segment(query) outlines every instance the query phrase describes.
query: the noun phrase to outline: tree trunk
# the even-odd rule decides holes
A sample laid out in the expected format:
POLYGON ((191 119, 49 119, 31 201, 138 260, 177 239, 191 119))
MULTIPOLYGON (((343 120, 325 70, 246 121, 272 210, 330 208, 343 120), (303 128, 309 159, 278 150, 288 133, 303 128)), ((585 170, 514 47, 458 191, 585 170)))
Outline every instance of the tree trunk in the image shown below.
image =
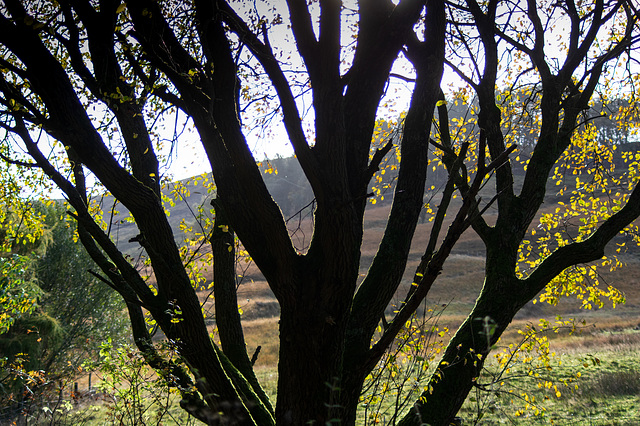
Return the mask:
MULTIPOLYGON (((410 412, 399 424, 403 426, 428 424, 432 426, 446 426, 450 424, 462 406, 480 373, 491 348, 497 341, 514 317, 521 305, 514 297, 509 297, 508 293, 486 283, 485 287, 472 311, 450 342, 444 355, 440 361, 438 371, 432 376, 427 389, 413 407, 410 412)), ((511 286, 507 285, 501 287, 507 289, 511 286)))
POLYGON ((280 321, 280 333, 281 337, 280 350, 278 392, 278 402, 276 412, 277 425, 302 425, 312 422, 323 425, 339 415, 339 411, 334 401, 338 401, 340 377, 340 360, 343 349, 341 336, 344 335, 344 327, 340 326, 329 316, 312 306, 307 305, 291 311, 283 308, 280 321))

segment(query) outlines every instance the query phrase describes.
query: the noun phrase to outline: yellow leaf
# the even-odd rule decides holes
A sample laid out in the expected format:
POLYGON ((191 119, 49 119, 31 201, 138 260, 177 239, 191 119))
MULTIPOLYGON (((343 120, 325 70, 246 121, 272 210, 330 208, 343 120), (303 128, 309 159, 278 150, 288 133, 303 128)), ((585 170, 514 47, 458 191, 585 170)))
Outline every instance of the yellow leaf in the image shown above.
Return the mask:
POLYGON ((123 4, 120 4, 116 10, 116 14, 118 14, 123 12, 126 6, 126 3, 121 3, 123 4))

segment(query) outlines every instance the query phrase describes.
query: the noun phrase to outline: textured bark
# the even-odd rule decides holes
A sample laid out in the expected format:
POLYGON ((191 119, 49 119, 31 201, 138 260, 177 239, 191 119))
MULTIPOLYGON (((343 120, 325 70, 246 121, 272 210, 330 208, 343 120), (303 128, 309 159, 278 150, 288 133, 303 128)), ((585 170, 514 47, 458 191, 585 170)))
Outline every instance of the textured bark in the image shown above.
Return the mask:
POLYGON ((276 415, 278 424, 289 425, 304 424, 309 420, 322 424, 340 416, 339 392, 342 378, 342 358, 345 342, 344 338, 351 302, 349 295, 353 294, 358 273, 359 249, 362 237, 362 229, 358 224, 359 218, 351 205, 337 211, 333 209, 323 212, 319 205, 316 215, 316 229, 328 229, 324 233, 316 231, 307 256, 301 257, 289 287, 292 291, 281 301, 278 400, 276 415))
POLYGON ((237 14, 232 3, 223 0, 176 2, 101 0, 99 9, 89 0, 51 2, 56 17, 42 24, 27 14, 28 2, 7 0, 0 16, 0 45, 13 55, 3 56, 0 103, 10 121, 0 125, 20 138, 38 166, 65 192, 80 226, 82 240, 103 273, 98 275, 126 300, 136 341, 152 367, 169 372, 183 393, 183 407, 204 422, 256 425, 354 424, 362 383, 427 295, 462 232, 472 226, 486 245, 486 280, 472 312, 451 341, 430 384, 431 388, 403 420, 402 424, 448 425, 472 388, 490 348, 521 307, 567 266, 598 259, 609 241, 640 214, 640 189, 635 189, 624 208, 602 224, 590 238, 558 249, 524 280, 515 278, 518 247, 543 201, 547 178, 559 157, 568 147, 582 111, 587 107, 606 63, 638 40, 632 33, 637 24, 631 3, 594 1, 592 27, 586 28, 572 1, 561 2, 571 22, 567 59, 557 71, 544 61, 544 30, 535 1, 526 2, 534 33, 530 44, 521 44, 496 26, 498 1, 457 3, 438 0, 360 1, 357 41, 351 68, 343 73, 341 37, 344 10, 338 0, 320 0, 317 26, 306 1, 287 1, 292 33, 309 79, 314 111, 314 140, 307 139, 299 106, 264 26, 256 31, 237 14), (210 238, 214 255, 214 290, 221 349, 211 341, 196 292, 192 286, 161 202, 158 159, 143 112, 150 96, 156 96, 191 116, 212 169, 216 185, 216 226, 210 238), (242 130, 240 106, 242 101, 237 42, 248 49, 267 74, 278 97, 286 132, 315 195, 314 232, 306 254, 293 247, 283 216, 268 191, 242 130), (277 405, 274 409, 257 380, 248 355, 237 307, 234 262, 234 231, 267 280, 281 307, 277 405), (496 96, 500 39, 529 58, 539 73, 542 91, 540 136, 518 195, 508 159, 515 147, 506 147, 496 96), (466 13, 479 36, 472 41, 483 51, 481 64, 467 44, 474 76, 462 76, 478 95, 480 132, 475 177, 467 168, 468 140, 458 146, 447 131, 449 124, 440 83, 443 70, 447 26, 466 13), (430 144, 442 150, 449 177, 429 241, 414 276, 415 283, 378 341, 372 343, 373 333, 401 282, 423 201, 430 144), (89 214, 83 169, 87 167, 132 214, 141 233, 135 239, 149 255, 156 281, 154 292, 89 214), (364 216, 370 181, 394 142, 400 144, 401 161, 393 203, 381 245, 362 283, 357 289, 364 216), (370 154, 377 111, 398 55, 404 55, 415 67, 416 79, 401 138, 370 154), (573 80, 603 23, 612 18, 612 8, 625 8, 629 22, 627 34, 609 51, 594 59, 578 88, 573 80), (124 168, 82 103, 92 96, 110 110, 122 136, 128 164, 124 168), (75 176, 70 181, 49 160, 31 138, 29 123, 38 126, 65 146, 75 176), (185 370, 154 352, 142 316, 143 308, 149 311, 186 365, 185 370), (481 208, 478 192, 487 175, 495 172, 495 198, 481 208), (493 228, 482 219, 482 212, 497 202, 498 222, 493 228), (435 107, 439 109, 440 143, 430 139, 435 107), (464 197, 458 212, 447 211, 456 189, 464 197), (24 95, 16 81, 25 81, 38 98, 24 95), (438 245, 446 214, 454 220, 438 245), (170 17, 172 7, 184 6, 189 12, 170 17), (127 34, 120 33, 120 19, 128 19, 127 34), (63 59, 52 48, 52 43, 67 53, 63 59))
POLYGON ((215 226, 210 239, 214 258, 214 268, 213 272, 214 286, 215 316, 223 354, 246 380, 269 412, 274 416, 274 410, 268 397, 258 381, 248 354, 241 322, 237 299, 236 268, 236 255, 234 234, 223 208, 215 199, 212 203, 216 211, 215 226))

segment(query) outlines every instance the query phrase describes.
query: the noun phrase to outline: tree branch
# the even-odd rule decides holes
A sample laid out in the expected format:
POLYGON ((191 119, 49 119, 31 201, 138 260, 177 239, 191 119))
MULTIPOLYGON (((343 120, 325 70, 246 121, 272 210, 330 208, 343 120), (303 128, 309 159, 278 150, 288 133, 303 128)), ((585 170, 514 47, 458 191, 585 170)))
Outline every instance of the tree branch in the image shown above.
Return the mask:
MULTIPOLYGON (((495 30, 495 17, 497 5, 495 1, 490 3, 486 14, 482 12, 480 6, 474 1, 468 0, 467 3, 476 22, 476 27, 479 33, 484 51, 484 69, 476 88, 480 107, 478 118, 479 127, 484 131, 491 158, 495 159, 504 152, 506 148, 501 126, 501 112, 496 103, 495 91, 498 72, 498 49, 495 30)), ((514 198, 514 183, 512 170, 510 165, 507 161, 496 173, 496 191, 498 195, 498 207, 499 215, 504 217, 514 198)))
POLYGON ((410 107, 404 122, 404 129, 401 141, 401 162, 392 207, 382 240, 366 276, 354 297, 347 331, 351 345, 345 352, 345 369, 357 371, 356 376, 369 371, 362 361, 370 345, 371 338, 379 321, 400 283, 404 272, 412 240, 423 204, 424 190, 427 173, 429 136, 431 128, 431 118, 439 97, 439 89, 443 70, 445 21, 444 16, 444 4, 434 1, 427 10, 425 21, 425 40, 415 52, 414 63, 417 75, 415 88, 411 100, 410 107))
POLYGON ((305 173, 312 186, 317 188, 320 183, 318 173, 319 166, 310 149, 303 131, 299 112, 290 85, 283 72, 269 45, 261 42, 246 24, 226 2, 221 2, 220 7, 224 17, 225 21, 247 46, 259 61, 267 73, 278 95, 282 107, 285 127, 291 143, 305 173))
POLYGON ((372 179, 375 174, 379 169, 380 164, 384 158, 393 147, 393 142, 390 138, 387 143, 381 148, 377 148, 369 165, 365 177, 367 183, 372 179))
MULTIPOLYGON (((418 20, 426 0, 403 0, 395 7, 391 2, 377 0, 360 2, 360 19, 358 27, 358 39, 352 65, 345 75, 343 84, 346 83, 344 98, 344 122, 349 124, 346 129, 347 150, 346 155, 348 176, 351 193, 356 197, 362 197, 366 194, 368 182, 363 185, 367 171, 370 147, 377 109, 394 62, 403 46, 413 34, 413 26, 418 20)), ((434 8, 440 7, 441 0, 432 1, 434 8)), ((363 202, 360 208, 364 209, 365 204, 363 202)))
MULTIPOLYGON (((478 171, 467 193, 465 194, 463 204, 448 229, 445 237, 438 250, 434 252, 430 243, 416 270, 413 283, 402 306, 380 338, 367 354, 367 361, 363 364, 372 369, 387 349, 393 342, 397 334, 411 316, 417 309, 427 295, 432 285, 441 272, 444 263, 461 235, 474 222, 474 212, 478 210, 479 200, 476 200, 476 196, 487 173, 505 162, 513 149, 506 151, 489 166, 478 171)), ((460 166, 462 160, 466 154, 466 149, 463 145, 457 161, 458 165, 453 170, 460 166)), ((452 186, 455 174, 452 174, 447 186, 452 186)), ((431 239, 438 236, 432 233, 431 239)), ((443 215, 438 220, 442 223, 443 215)))
MULTIPOLYGON (((30 168, 36 168, 40 167, 37 163, 26 162, 18 160, 14 160, 1 153, 0 154, 0 159, 4 160, 6 163, 19 166, 21 167, 30 168)), ((0 124, 0 126, 1 126, 7 130, 9 130, 4 124, 0 124)))
MULTIPOLYGON (((466 168, 464 161, 458 166, 456 165, 462 151, 456 155, 454 150, 449 127, 449 116, 447 106, 444 102, 445 100, 444 94, 441 90, 439 97, 441 103, 437 106, 438 114, 438 125, 444 154, 442 161, 446 168, 449 174, 454 173, 455 184, 463 195, 469 191, 469 184, 466 177, 467 175, 466 168)), ((472 225, 474 229, 483 241, 487 239, 490 229, 479 212, 477 210, 471 215, 474 219, 472 225)))
POLYGON ((273 416, 275 412, 270 401, 257 379, 248 355, 238 307, 237 297, 235 243, 234 234, 220 200, 214 198, 211 203, 215 210, 215 221, 210 240, 214 259, 213 280, 214 284, 215 316, 222 349, 225 355, 247 380, 262 402, 273 416))
POLYGON ((287 0, 289 11, 292 32, 295 38, 298 50, 305 64, 312 82, 315 83, 319 77, 320 71, 319 61, 317 57, 317 52, 318 42, 314 33, 313 28, 312 19, 306 1, 302 0, 287 0))
MULTIPOLYGON (((604 0, 596 0, 594 8, 591 14, 593 18, 591 25, 584 37, 583 42, 577 45, 578 34, 583 34, 583 30, 577 25, 572 24, 570 38, 571 42, 565 63, 559 71, 557 76, 564 81, 571 77, 576 69, 586 57, 603 23, 604 0), (578 33, 574 36, 574 31, 578 33)), ((574 16, 572 12, 578 13, 574 10, 569 10, 572 21, 580 17, 574 16)), ((613 12, 622 4, 619 2, 617 7, 613 8, 613 12)))
POLYGON ((640 185, 636 185, 623 208, 611 216, 595 231, 585 240, 569 244, 558 248, 541 263, 526 279, 522 280, 523 292, 529 300, 539 292, 554 278, 565 269, 573 265, 594 261, 603 257, 605 246, 622 230, 640 216, 640 185))
MULTIPOLYGON (((115 264, 117 268, 123 275, 123 280, 132 287, 145 306, 150 307, 156 305, 158 301, 139 274, 129 263, 111 240, 91 217, 88 211, 85 199, 72 183, 62 176, 39 150, 36 143, 32 139, 26 127, 20 117, 16 116, 16 124, 15 133, 21 137, 29 153, 36 163, 65 194, 72 206, 77 212, 74 216, 88 233, 96 240, 115 264)), ((110 266, 104 271, 106 273, 111 270, 110 266)))
POLYGON ((218 192, 218 196, 228 208, 238 213, 231 218, 235 231, 269 282, 278 298, 284 295, 278 285, 283 282, 279 275, 290 268, 296 256, 280 210, 271 197, 245 139, 237 113, 238 85, 236 67, 221 19, 213 4, 203 1, 196 1, 196 13, 200 26, 198 30, 210 62, 204 70, 182 47, 163 16, 158 4, 151 0, 142 0, 129 4, 136 36, 150 58, 170 79, 180 93, 195 124, 211 165, 218 192))

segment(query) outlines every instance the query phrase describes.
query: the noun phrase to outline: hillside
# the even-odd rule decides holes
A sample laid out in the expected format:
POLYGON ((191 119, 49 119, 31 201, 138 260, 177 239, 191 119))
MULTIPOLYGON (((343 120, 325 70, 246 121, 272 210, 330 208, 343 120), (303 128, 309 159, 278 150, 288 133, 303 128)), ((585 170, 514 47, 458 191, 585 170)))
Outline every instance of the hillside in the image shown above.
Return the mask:
MULTIPOLYGON (((426 301, 427 306, 438 306, 447 305, 444 315, 458 321, 466 316, 474 303, 484 279, 484 249, 482 243, 473 231, 469 230, 463 235, 445 264, 443 272, 434 285, 426 301)), ((312 194, 296 161, 292 158, 279 158, 262 164, 266 183, 284 213, 295 247, 302 252, 306 249, 312 234, 312 194)), ((614 286, 625 293, 627 303, 613 311, 609 309, 586 311, 580 309, 580 302, 574 299, 563 300, 557 308, 541 303, 530 303, 522 309, 517 318, 521 320, 536 320, 541 317, 558 315, 583 317, 596 322, 601 318, 613 316, 634 321, 640 316, 640 255, 637 246, 619 257, 627 266, 616 271, 602 273, 601 282, 614 286)), ((238 270, 240 283, 238 295, 244 318, 248 322, 277 317, 278 305, 262 276, 255 266, 242 262, 242 270, 238 270)), ((374 256, 383 233, 390 206, 389 202, 393 187, 393 177, 389 177, 389 186, 386 199, 368 207, 364 224, 364 240, 361 252, 361 277, 365 273, 374 256)), ((177 230, 183 219, 189 224, 195 224, 198 206, 202 206, 209 216, 211 194, 191 180, 185 180, 178 183, 188 190, 190 196, 175 201, 174 207, 167 204, 171 226, 177 230)), ((139 245, 129 240, 139 233, 134 224, 125 221, 126 211, 120 207, 120 212, 111 216, 109 212, 113 202, 110 197, 104 197, 101 201, 107 219, 112 217, 110 231, 121 250, 135 257, 140 253, 139 245)), ((409 285, 415 268, 419 262, 430 231, 430 222, 418 224, 408 262, 407 272, 398 293, 403 295, 409 285)), ((542 213, 555 211, 559 201, 568 201, 567 196, 557 197, 555 184, 550 182, 542 213)), ((202 293, 201 297, 206 309, 213 307, 208 293, 202 293)), ((521 182, 524 171, 522 167, 515 167, 516 184, 521 182)), ((491 208, 484 214, 488 223, 495 221, 495 211, 491 208)), ((491 181, 484 192, 480 194, 484 199, 491 199, 491 181)), ((168 184, 164 194, 169 197, 177 184, 168 184)), ((437 191, 430 195, 433 203, 438 204, 439 196, 437 191)), ((625 150, 637 150, 637 144, 626 144, 625 150)), ((206 246, 200 248, 200 254, 207 253, 210 249, 206 246)), ((183 236, 176 232, 176 242, 180 242, 183 236)), ((457 201, 454 201, 451 212, 455 211, 457 201)), ((392 314, 393 306, 386 313, 392 314)), ((636 325, 640 327, 640 319, 636 325)))

